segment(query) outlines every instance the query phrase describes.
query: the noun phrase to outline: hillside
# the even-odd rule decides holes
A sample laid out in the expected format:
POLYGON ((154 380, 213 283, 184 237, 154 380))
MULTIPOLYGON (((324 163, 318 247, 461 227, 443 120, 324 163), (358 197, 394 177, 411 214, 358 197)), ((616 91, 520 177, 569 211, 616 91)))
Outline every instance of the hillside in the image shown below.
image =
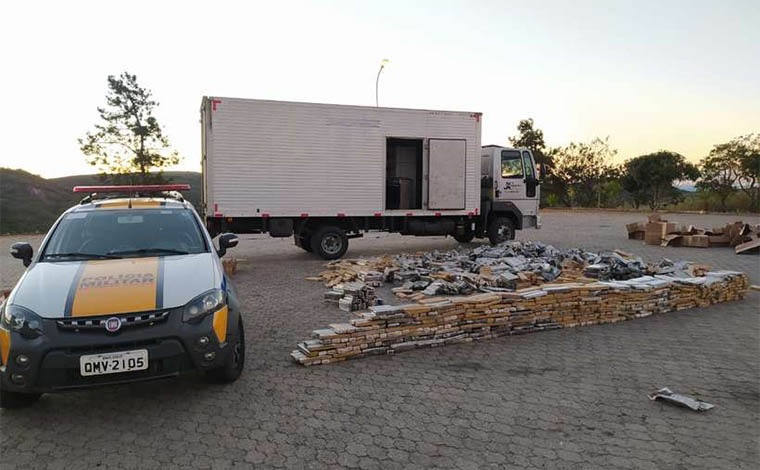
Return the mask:
MULTIPOLYGON (((46 232, 62 212, 79 201, 84 195, 72 193, 72 188, 77 185, 93 185, 104 184, 97 175, 78 175, 59 178, 48 179, 20 170, 0 168, 0 234, 46 232)), ((200 174, 195 172, 164 172, 165 177, 173 182, 190 184, 192 189, 182 194, 198 208, 201 200, 201 185, 200 174)))

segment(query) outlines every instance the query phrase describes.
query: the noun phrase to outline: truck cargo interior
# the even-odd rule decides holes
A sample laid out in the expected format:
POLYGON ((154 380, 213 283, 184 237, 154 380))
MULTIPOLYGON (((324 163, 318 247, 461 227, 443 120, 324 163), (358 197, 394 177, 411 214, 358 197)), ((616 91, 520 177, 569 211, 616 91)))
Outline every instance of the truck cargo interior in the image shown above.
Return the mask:
POLYGON ((422 179, 423 157, 423 139, 410 139, 388 138, 386 144, 386 210, 401 209, 422 209, 422 179))

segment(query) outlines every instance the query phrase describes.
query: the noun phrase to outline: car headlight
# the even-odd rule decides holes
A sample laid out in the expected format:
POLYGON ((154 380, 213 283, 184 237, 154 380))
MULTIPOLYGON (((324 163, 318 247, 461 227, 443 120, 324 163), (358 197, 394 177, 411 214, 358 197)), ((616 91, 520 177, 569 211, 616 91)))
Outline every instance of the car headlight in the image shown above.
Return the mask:
POLYGON ((225 297, 224 292, 220 289, 214 289, 203 294, 197 297, 185 305, 183 312, 183 322, 189 322, 198 321, 207 315, 217 310, 223 306, 225 302, 225 297))
POLYGON ((41 318, 29 309, 17 305, 5 303, 2 307, 2 316, 0 323, 3 328, 18 332, 23 336, 29 338, 37 338, 43 334, 41 318))

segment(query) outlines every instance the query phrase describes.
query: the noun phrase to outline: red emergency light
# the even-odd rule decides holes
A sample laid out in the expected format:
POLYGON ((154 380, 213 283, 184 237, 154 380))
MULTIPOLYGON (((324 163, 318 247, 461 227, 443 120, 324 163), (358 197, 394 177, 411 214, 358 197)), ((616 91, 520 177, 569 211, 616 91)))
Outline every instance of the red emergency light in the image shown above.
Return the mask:
POLYGON ((177 191, 189 190, 191 188, 189 184, 168 184, 166 185, 124 185, 102 186, 75 186, 72 191, 76 193, 82 192, 91 193, 128 193, 139 192, 143 193, 152 192, 177 191))

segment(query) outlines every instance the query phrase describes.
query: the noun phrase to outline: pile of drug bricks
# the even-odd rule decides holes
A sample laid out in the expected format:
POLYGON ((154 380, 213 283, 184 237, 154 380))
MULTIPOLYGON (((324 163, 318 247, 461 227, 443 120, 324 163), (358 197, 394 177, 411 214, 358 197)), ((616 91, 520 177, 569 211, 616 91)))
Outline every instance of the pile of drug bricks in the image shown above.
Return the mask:
POLYGON ((337 302, 340 309, 347 312, 351 312, 368 308, 382 302, 376 296, 374 286, 369 285, 364 282, 348 282, 336 285, 324 295, 325 300, 329 302, 337 302))
POLYGON ((307 277, 306 280, 313 281, 323 281, 327 287, 333 287, 341 283, 358 280, 367 281, 371 283, 378 281, 382 281, 382 277, 378 279, 378 274, 384 275, 386 269, 394 266, 394 260, 389 255, 370 259, 345 259, 333 261, 327 264, 327 269, 316 276, 307 277))
POLYGON ((371 259, 349 259, 330 262, 327 266, 328 270, 324 271, 318 276, 307 277, 309 281, 322 281, 331 289, 324 294, 324 299, 329 302, 336 302, 341 310, 349 312, 368 308, 382 303, 375 293, 375 288, 380 287, 387 277, 387 269, 394 264, 389 256, 371 259))
POLYGON ((747 276, 743 273, 730 271, 711 271, 700 277, 643 276, 623 281, 601 281, 586 283, 554 283, 507 292, 482 293, 468 296, 426 298, 417 303, 398 306, 380 305, 359 313, 347 323, 337 323, 313 332, 312 339, 299 343, 290 356, 301 365, 317 365, 381 354, 391 354, 417 348, 434 347, 559 328, 611 323, 667 312, 709 305, 743 298, 748 288, 747 276))
POLYGON ((697 227, 690 225, 683 225, 665 220, 658 214, 651 214, 646 222, 637 222, 626 225, 629 239, 643 240, 647 245, 679 246, 705 248, 719 246, 734 246, 736 254, 756 252, 760 252, 760 226, 748 224, 741 221, 727 224, 723 227, 714 227, 710 229, 697 227))

